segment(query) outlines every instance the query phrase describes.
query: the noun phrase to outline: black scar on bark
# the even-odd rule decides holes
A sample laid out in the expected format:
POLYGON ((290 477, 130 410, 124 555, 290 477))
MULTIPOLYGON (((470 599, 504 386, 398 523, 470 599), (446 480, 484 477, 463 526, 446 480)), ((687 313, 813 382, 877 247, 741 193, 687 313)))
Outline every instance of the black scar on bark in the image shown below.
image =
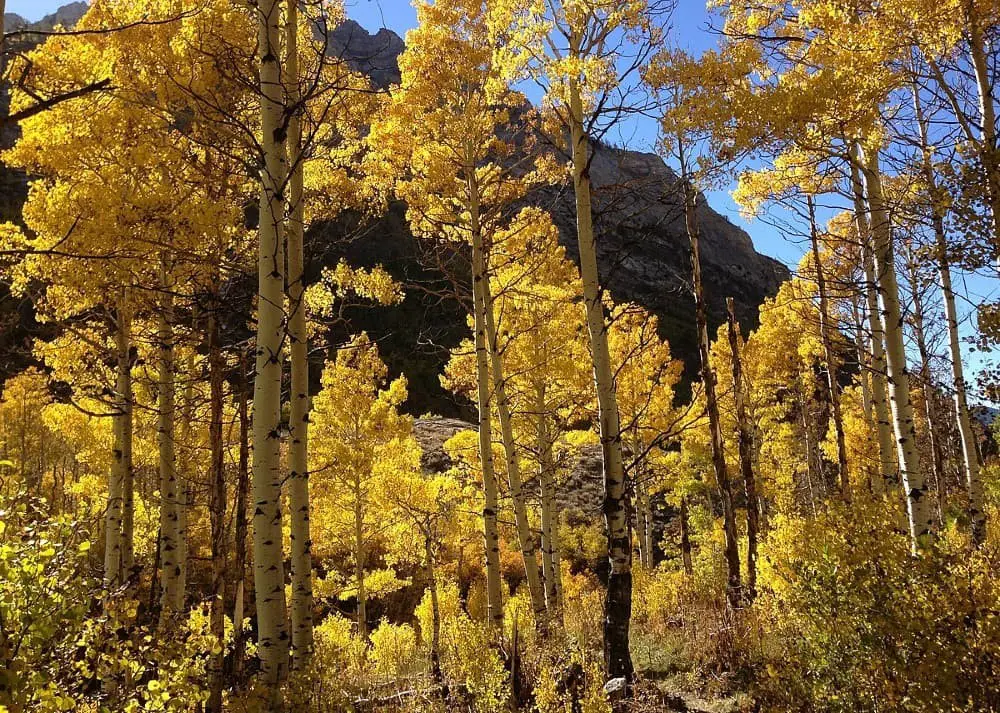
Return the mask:
POLYGON ((633 678, 634 670, 629 649, 629 629, 632 605, 632 571, 617 573, 612 569, 608 576, 604 623, 604 650, 606 671, 609 678, 625 678, 630 684, 633 678))

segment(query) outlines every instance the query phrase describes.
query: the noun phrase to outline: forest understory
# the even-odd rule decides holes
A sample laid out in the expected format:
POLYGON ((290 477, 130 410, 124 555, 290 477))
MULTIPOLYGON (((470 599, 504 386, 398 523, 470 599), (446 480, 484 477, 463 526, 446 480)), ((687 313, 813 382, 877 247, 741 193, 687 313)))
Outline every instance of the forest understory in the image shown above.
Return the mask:
POLYGON ((722 0, 710 3, 711 33, 671 0, 413 0, 417 19, 403 40, 387 29, 369 35, 338 0, 91 0, 34 24, 2 12, 0 142, 0 712, 575 713, 986 713, 1000 711, 1000 431, 994 418, 1000 393, 1000 151, 996 111, 1000 6, 983 0, 722 0), (757 253, 747 234, 710 207, 724 189, 746 219, 792 245, 794 269, 757 253), (685 51, 697 31, 707 46, 685 51))

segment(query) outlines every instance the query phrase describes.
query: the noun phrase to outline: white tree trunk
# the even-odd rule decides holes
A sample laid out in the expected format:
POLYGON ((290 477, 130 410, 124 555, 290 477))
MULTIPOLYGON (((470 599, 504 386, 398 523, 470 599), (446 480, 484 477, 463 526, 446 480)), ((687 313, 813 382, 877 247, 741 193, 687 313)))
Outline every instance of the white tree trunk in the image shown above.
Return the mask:
POLYGON ((876 421, 876 433, 879 446, 879 475, 871 483, 873 492, 877 495, 895 492, 898 481, 892 426, 887 398, 883 324, 879 308, 878 285, 871 249, 870 223, 866 207, 859 167, 852 162, 852 188, 856 226, 860 243, 865 280, 865 293, 871 340, 871 395, 876 421))
MULTIPOLYGON (((304 667, 313 651, 313 607, 308 456, 309 390, 308 339, 304 300, 304 227, 302 127, 300 114, 296 112, 289 120, 288 152, 292 165, 289 185, 287 242, 288 260, 289 334, 291 357, 291 379, 288 458, 290 467, 289 482, 289 510, 291 537, 291 641, 292 662, 295 669, 304 667)), ((286 23, 287 80, 289 104, 295 104, 299 99, 298 76, 298 18, 297 1, 289 2, 286 23)))
MULTIPOLYGON (((571 79, 569 85, 569 116, 573 182, 576 206, 577 234, 583 290, 598 406, 598 422, 603 461, 604 491, 604 511, 610 566, 605 604, 604 647, 606 672, 609 677, 623 677, 630 679, 634 671, 629 648, 629 629, 632 605, 632 554, 619 414, 607 335, 607 329, 598 269, 596 241, 593 224, 590 170, 591 144, 584 127, 584 114, 581 90, 575 79, 571 79)), ((571 45, 579 42, 579 38, 573 38, 571 45)))
POLYGON ((263 165, 261 179, 258 273, 258 311, 253 421, 253 492, 254 504, 253 527, 254 579, 258 625, 258 653, 265 693, 274 705, 279 694, 277 685, 287 674, 288 636, 282 539, 280 442, 281 352, 283 332, 283 222, 284 204, 281 193, 286 173, 285 154, 281 129, 284 108, 280 65, 281 9, 279 0, 262 0, 257 4, 259 27, 258 53, 261 98, 263 165))
POLYGON ((886 347, 887 376, 892 417, 902 481, 905 489, 912 547, 915 552, 925 547, 934 534, 934 520, 921 468, 912 405, 910 399, 910 381, 906 358, 898 285, 896 277, 894 251, 891 224, 883 193, 877 155, 873 154, 864 157, 862 165, 871 215, 871 231, 884 320, 886 347))
POLYGON ((486 585, 488 620, 497 631, 502 631, 504 613, 503 609, 501 573, 499 555, 499 533, 497 521, 499 506, 498 486, 493 462, 490 400, 490 381, 483 288, 485 284, 483 269, 484 262, 481 236, 473 230, 473 272, 474 336, 477 370, 478 433, 484 497, 483 518, 486 570, 486 585))
MULTIPOLYGON (((484 266, 478 270, 483 275, 482 286, 487 342, 490 357, 492 378, 500 425, 510 492, 515 518, 515 525, 525 570, 526 580, 533 609, 536 627, 544 628, 546 616, 545 593, 539 570, 534 535, 531 529, 513 432, 509 401, 507 394, 504 360, 500 350, 495 322, 494 307, 490 285, 488 267, 484 266)), ((479 258, 486 262, 483 252, 479 250, 479 258)))
POLYGON ((157 317, 158 325, 157 339, 159 348, 158 369, 158 437, 160 492, 160 513, 161 623, 166 623, 183 608, 183 564, 184 549, 181 513, 183 495, 176 467, 175 442, 175 369, 173 319, 173 287, 171 259, 165 254, 161 256, 160 272, 162 296, 157 317))

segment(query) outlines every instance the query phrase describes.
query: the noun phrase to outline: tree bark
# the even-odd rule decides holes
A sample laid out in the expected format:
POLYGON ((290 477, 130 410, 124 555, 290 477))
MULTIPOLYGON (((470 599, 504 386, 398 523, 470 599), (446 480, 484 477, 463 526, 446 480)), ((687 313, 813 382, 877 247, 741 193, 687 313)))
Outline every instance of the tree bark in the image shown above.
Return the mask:
MULTIPOLYGON (((632 554, 629 527, 629 510, 622 452, 620 419, 607 335, 607 328, 598 268, 596 242, 593 226, 590 168, 591 156, 590 138, 585 131, 583 101, 579 84, 575 77, 569 81, 569 116, 573 182, 576 206, 577 233, 583 290, 598 406, 598 425, 603 457, 604 493, 603 513, 605 518, 610 565, 604 614, 604 651, 606 671, 610 678, 623 677, 630 681, 634 673, 629 647, 629 630, 631 614, 632 554)), ((570 40, 572 52, 578 56, 581 38, 574 35, 570 40)))
POLYGON ((157 338, 159 351, 158 364, 158 437, 160 492, 160 578, 161 582, 160 615, 161 626, 169 625, 170 618, 183 609, 183 534, 180 510, 183 496, 176 468, 175 441, 175 373, 173 315, 173 287, 170 258, 164 253, 160 261, 161 299, 159 312, 157 338))
POLYGON ((248 403, 250 396, 247 380, 248 364, 247 351, 241 350, 239 364, 238 416, 239 420, 239 457, 234 522, 234 610, 233 614, 234 634, 232 661, 233 677, 238 681, 242 678, 246 638, 246 633, 243 627, 248 529, 247 509, 250 484, 249 461, 249 440, 250 423, 248 403))
POLYGON ((558 621, 558 613, 561 607, 562 592, 559 535, 559 516, 555 490, 555 464, 553 456, 553 445, 548 423, 548 416, 545 399, 545 383, 541 382, 536 384, 536 446, 538 453, 539 480, 541 496, 541 541, 543 574, 547 606, 550 613, 550 617, 558 621))
POLYGON ((432 678, 436 684, 440 684, 444 681, 441 667, 440 644, 440 627, 441 621, 439 599, 434 563, 433 540, 431 536, 425 533, 424 541, 425 549, 425 567, 428 579, 428 585, 431 598, 432 616, 432 629, 431 634, 430 657, 432 678))
POLYGON ((258 310, 253 421, 254 575, 258 630, 258 651, 265 694, 275 706, 280 696, 278 684, 287 675, 288 633, 282 539, 280 442, 281 354, 283 331, 283 206, 282 189, 286 173, 283 121, 283 90, 280 71, 281 9, 279 0, 262 0, 257 4, 259 27, 258 55, 261 98, 263 165, 261 180, 258 268, 258 310))
MULTIPOLYGON (((482 289, 487 340, 493 385, 500 425, 510 492, 515 518, 515 526, 521 551, 529 594, 532 603, 536 628, 545 629, 546 611, 544 586, 540 577, 535 542, 529 521, 513 430, 510 407, 507 393, 504 360, 500 350, 495 322, 494 306, 484 251, 480 250, 477 255, 485 264, 478 269, 483 278, 482 289)), ((473 199, 473 226, 478 225, 478 198, 473 199)), ((475 186, 475 177, 470 175, 470 184, 475 186)))
POLYGON ((210 617, 210 626, 219 648, 218 653, 211 656, 208 664, 210 685, 210 692, 206 707, 207 713, 222 713, 223 670, 225 643, 226 558, 227 542, 226 511, 227 497, 224 464, 223 419, 224 380, 225 362, 221 351, 219 327, 219 302, 214 292, 212 310, 208 318, 208 333, 210 400, 209 438, 210 456, 210 501, 212 580, 212 595, 210 617))
POLYGON ((830 309, 825 276, 821 259, 813 196, 809 195, 807 199, 810 222, 810 232, 812 251, 815 266, 817 287, 819 299, 819 328, 824 351, 825 367, 832 419, 834 424, 838 458, 838 473, 842 497, 849 502, 851 498, 845 435, 841 405, 841 390, 837 375, 837 361, 833 345, 830 309))
POLYGON ((355 575, 357 586, 357 605, 356 620, 359 638, 363 641, 367 641, 368 637, 367 610, 367 596, 364 577, 364 571, 366 564, 366 554, 364 534, 364 524, 363 495, 360 474, 355 476, 354 489, 354 523, 355 575))
POLYGON ((906 494, 909 525, 912 547, 915 552, 924 548, 934 533, 934 523, 927 495, 916 442, 915 424, 909 390, 910 382, 904 344, 898 284, 896 278, 893 239, 888 211, 883 194, 877 155, 873 154, 863 157, 861 169, 864 175, 871 216, 871 228, 874 255, 883 309, 890 402, 902 480, 906 494))
POLYGON ((128 570, 125 557, 125 529, 126 473, 130 469, 128 436, 131 430, 128 426, 131 419, 130 395, 131 389, 131 368, 130 355, 131 343, 130 316, 127 290, 122 289, 115 314, 116 374, 115 414, 113 423, 114 451, 109 481, 108 500, 105 516, 105 540, 104 585, 109 591, 124 583, 128 570))
MULTIPOLYGON (((290 467, 289 488, 291 567, 291 647, 293 667, 299 669, 306 665, 313 649, 313 605, 308 458, 309 396, 308 338, 304 300, 304 214, 303 181, 302 128, 300 113, 296 111, 289 119, 289 153, 292 164, 289 184, 287 245, 288 257, 289 335, 291 358, 291 379, 288 458, 290 467)), ((297 2, 293 1, 288 4, 286 35, 288 102, 294 106, 299 100, 298 75, 298 15, 297 2)))
POLYGON ((710 347, 705 299, 701 275, 699 236, 696 211, 696 191, 685 174, 683 180, 685 223, 691 247, 693 287, 701 366, 701 373, 705 395, 711 436, 712 461, 722 501, 725 537, 725 554, 727 566, 727 600, 733 609, 739 608, 741 601, 741 575, 734 504, 725 456, 721 420, 716 395, 715 374, 710 362, 710 347))
POLYGON ((486 279, 484 272, 485 262, 481 234, 474 228, 472 249, 474 320, 474 336, 477 370, 477 394, 479 447, 484 496, 483 517, 486 569, 486 580, 488 620, 497 631, 502 631, 504 614, 503 610, 501 574, 499 555, 499 533, 497 520, 499 507, 498 486, 494 466, 492 447, 490 376, 486 329, 485 302, 483 295, 486 279))
POLYGON ((872 481, 873 492, 878 495, 894 492, 899 482, 895 456, 891 421, 887 397, 883 323, 879 307, 878 286, 871 248, 871 233, 861 177, 860 169, 852 160, 851 173, 855 220, 861 251, 866 285, 865 292, 871 340, 871 390, 880 455, 879 476, 872 481))
POLYGON ((949 261, 947 240, 944 224, 945 214, 942 206, 932 161, 926 121, 923 114, 918 92, 914 89, 914 102, 922 149, 922 167, 932 202, 932 221, 935 238, 935 255, 939 276, 949 341, 956 420, 962 445, 962 466, 969 499, 969 510, 973 540, 977 545, 985 542, 986 526, 985 495, 981 475, 981 464, 967 401, 967 393, 958 330, 958 319, 949 261))
POLYGON ((932 473, 935 490, 935 514, 938 528, 944 526, 944 455, 938 431, 939 425, 936 406, 936 396, 924 326, 924 309, 920 274, 913 251, 908 248, 907 262, 912 293, 912 323, 920 361, 920 381, 922 394, 924 401, 924 414, 932 460, 932 473))
POLYGON ((756 568, 759 525, 759 502, 757 494, 752 452, 753 448, 753 436, 746 410, 746 399, 741 352, 741 339, 735 313, 734 301, 731 297, 727 299, 728 335, 733 364, 732 374, 737 425, 739 455, 741 472, 744 482, 747 505, 747 566, 746 593, 747 601, 753 601, 756 595, 756 568))
POLYGON ((1000 167, 998 163, 996 112, 993 95, 993 84, 990 76, 988 50, 975 0, 965 0, 964 5, 967 26, 970 56, 973 67, 979 102, 979 123, 981 135, 978 143, 981 163, 986 174, 986 196, 990 209, 994 238, 994 247, 995 255, 1000 254, 1000 167))

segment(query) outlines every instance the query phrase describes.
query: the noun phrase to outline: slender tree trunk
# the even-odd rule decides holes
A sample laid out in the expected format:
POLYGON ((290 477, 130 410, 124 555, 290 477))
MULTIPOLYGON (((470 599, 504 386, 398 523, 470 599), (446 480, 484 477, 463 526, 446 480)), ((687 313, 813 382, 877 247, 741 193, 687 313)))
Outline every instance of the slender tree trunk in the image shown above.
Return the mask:
POLYGON ((211 656, 208 664, 210 684, 210 692, 206 707, 207 713, 222 713, 223 671, 225 640, 226 560, 227 539, 226 516, 227 497, 224 464, 223 423, 224 375, 225 366, 220 343, 219 317, 220 305, 215 291, 211 313, 208 319, 208 332, 210 399, 209 441, 210 451, 210 516, 211 524, 212 592, 210 619, 211 632, 218 642, 219 652, 211 656))
MULTIPOLYGON (((552 439, 548 425, 548 416, 545 399, 545 382, 538 382, 536 386, 536 445, 538 452, 539 478, 541 497, 541 526, 542 560, 546 599, 550 614, 557 614, 561 606, 562 587, 561 583, 560 558, 558 531, 559 523, 558 508, 555 495, 555 468, 552 439)), ((553 618, 558 621, 558 615, 553 618)))
POLYGON ((270 705, 276 705, 281 695, 277 685, 287 674, 289 647, 282 539, 280 442, 281 352, 283 337, 283 222, 284 204, 282 193, 286 172, 283 124, 283 92, 280 63, 281 27, 281 6, 279 0, 262 0, 258 3, 260 83, 264 166, 261 176, 260 217, 258 267, 259 286, 253 422, 254 574, 258 630, 258 648, 265 696, 270 698, 270 705))
POLYGON ((681 548, 683 567, 684 571, 687 576, 693 576, 693 564, 690 534, 690 526, 687 497, 682 495, 680 506, 680 528, 681 548))
POLYGON ((981 163, 986 174, 986 198, 989 204, 994 235, 994 247, 995 255, 1000 253, 1000 169, 998 153, 996 114, 993 93, 993 83, 990 75, 988 49, 977 7, 975 0, 965 0, 964 4, 971 62, 974 72, 979 102, 979 123, 981 135, 979 143, 981 163))
POLYGON ((179 501, 178 506, 179 537, 180 551, 177 558, 180 564, 179 586, 183 594, 186 590, 189 560, 188 524, 190 511, 194 502, 194 473, 196 442, 194 423, 196 415, 196 409, 194 389, 195 377, 195 351, 189 351, 184 366, 184 390, 179 425, 176 441, 181 447, 177 468, 179 501))
MULTIPOLYGON (((598 405, 598 424, 603 456, 604 494, 603 512, 605 517, 610 565, 604 611, 604 651, 606 671, 610 678, 621 677, 631 680, 634 670, 629 649, 629 633, 632 605, 632 554, 629 527, 629 510, 622 452, 620 420, 607 335, 607 329, 598 269, 596 239, 593 228, 592 195, 590 172, 591 150, 590 138, 585 131, 583 101, 580 87, 575 78, 571 78, 569 85, 569 115, 573 179, 576 207, 577 231, 583 289, 598 405)), ((574 36, 569 43, 578 56, 580 38, 574 36)))
MULTIPOLYGON (((514 438, 510 407, 507 393, 504 360, 500 350, 495 322, 494 307, 489 278, 488 266, 484 264, 477 270, 483 275, 482 288, 484 303, 484 313, 493 384, 500 424, 502 441, 518 540, 524 564, 527 585, 533 608, 536 627, 544 629, 546 622, 546 611, 544 587, 540 576, 534 537, 531 529, 514 438)), ((478 228, 478 198, 473 198, 473 226, 478 228)), ((487 262, 482 249, 477 254, 482 261, 487 262)), ((475 178, 470 174, 470 185, 475 185, 475 178)))
POLYGON ((841 390, 837 375, 837 361, 833 345, 830 309, 825 276, 821 260, 818 231, 816 223, 814 199, 810 194, 807 198, 810 222, 810 231, 813 259, 814 259, 819 300, 819 326, 824 352, 825 366, 832 418, 834 423, 838 457, 838 473, 842 496, 849 502, 851 498, 850 484, 843 419, 841 405, 841 390))
POLYGON ((435 683, 440 684, 444 681, 441 667, 440 644, 440 626, 441 622, 439 598, 434 563, 433 539, 430 535, 425 533, 424 541, 425 549, 425 568, 428 579, 428 586, 431 598, 432 616, 432 625, 430 651, 430 660, 432 677, 435 683))
POLYGON ((919 130, 923 157, 922 168, 932 200, 932 221, 935 238, 935 253, 943 301, 949 341, 956 420, 962 445, 962 463, 965 480, 969 495, 969 509, 973 539, 978 545, 985 541, 986 529, 985 495, 981 475, 981 461, 977 450, 969 412, 958 328, 958 319, 952 282, 946 234, 944 224, 944 215, 932 161, 926 121, 924 117, 918 91, 914 88, 914 103, 919 130))
POLYGON ((862 397, 862 406, 865 419, 872 425, 873 409, 871 388, 870 381, 866 372, 868 365, 865 355, 864 322, 863 309, 860 304, 858 294, 853 294, 852 299, 852 315, 854 324, 855 348, 858 366, 857 380, 860 386, 862 397))
POLYGON ((129 306, 127 302, 127 293, 123 289, 115 314, 115 332, 117 377, 113 423, 114 451, 109 480, 108 499, 105 515, 105 539, 104 584, 109 591, 123 584, 124 558, 123 528, 126 458, 125 432, 129 409, 126 394, 130 373, 129 306))
POLYGON ((760 516, 752 454, 753 446, 752 433, 746 411, 746 396, 742 365, 741 342, 733 298, 727 298, 728 318, 728 335, 733 364, 732 372, 738 436, 738 446, 741 472, 744 482, 747 505, 747 565, 746 596, 748 601, 753 601, 756 595, 756 568, 759 522, 760 516))
MULTIPOLYGON (((119 343, 117 348, 118 388, 121 399, 122 416, 121 443, 123 484, 122 541, 121 569, 123 581, 132 581, 135 567, 134 525, 135 519, 135 472, 133 455, 134 417, 134 395, 132 377, 132 315, 130 309, 125 309, 122 318, 124 324, 119 326, 120 331, 119 338, 124 343, 119 343)), ((127 289, 123 301, 128 305, 131 297, 127 289)))
POLYGON ((943 491, 944 473, 944 456, 938 428, 939 424, 936 409, 935 390, 930 363, 930 356, 924 328, 924 314, 923 297, 921 293, 921 279, 915 257, 908 246, 907 253, 907 261, 912 292, 912 322, 920 360, 920 376, 921 388, 924 401, 924 413, 932 459, 932 473, 935 489, 935 512, 938 528, 944 525, 944 495, 943 491))
POLYGON ((248 404, 250 395, 247 381, 248 363, 247 352, 241 349, 239 365, 239 392, 238 397, 239 437, 239 455, 234 523, 234 605, 233 620, 234 624, 233 663, 232 668, 234 677, 238 682, 242 677, 246 638, 246 633, 243 627, 248 529, 247 507, 250 485, 249 460, 249 442, 250 422, 248 404))
POLYGON ((904 344, 898 285, 896 278, 893 241, 889 216, 883 194, 877 155, 873 154, 864 158, 862 165, 872 219, 873 252, 877 270, 883 309, 890 402, 902 480, 906 492, 911 540, 914 551, 922 549, 933 535, 934 524, 928 500, 916 442, 915 426, 909 390, 910 384, 904 344))
POLYGON ((710 346, 707 319, 707 311, 701 276, 699 237, 696 210, 696 191, 685 174, 682 178, 684 190, 685 223, 692 250, 692 272, 702 380, 705 392, 711 435, 712 461, 722 501, 725 533, 725 554, 728 572, 727 597, 730 606, 735 609, 741 604, 741 574, 739 558, 738 539, 732 492, 725 456, 721 420, 716 395, 715 374, 710 362, 710 346))
POLYGON ((876 422, 876 431, 880 452, 879 477, 872 481, 873 491, 876 495, 894 493, 899 481, 894 449, 892 426, 886 392, 886 368, 884 346, 884 331, 878 298, 878 285, 871 248, 871 233, 859 167, 852 162, 851 171, 855 220, 861 251, 866 284, 867 311, 871 336, 871 393, 876 422))
POLYGON ((483 518, 485 549, 488 620, 496 631, 502 631, 504 614, 503 610, 501 574, 499 555, 499 533, 497 520, 499 507, 498 485, 495 473, 492 446, 491 407, 489 357, 487 342, 486 309, 483 295, 486 283, 482 238, 480 231, 474 226, 472 232, 473 240, 472 255, 475 346, 477 371, 477 391, 479 446, 484 495, 483 518))
MULTIPOLYGON (((308 458, 309 396, 308 338, 304 300, 304 225, 302 131, 300 114, 296 111, 289 120, 289 152, 292 164, 289 189, 288 256, 289 336, 291 356, 290 430, 288 456, 290 466, 289 489, 289 502, 291 533, 291 610, 292 662, 293 668, 303 668, 311 655, 313 647, 313 606, 308 458)), ((286 26, 287 78, 289 102, 293 105, 298 102, 298 22, 297 1, 288 3, 286 26)))
POLYGON ((355 575, 357 586, 357 618, 358 636, 363 641, 367 641, 368 637, 367 610, 367 594, 365 584, 364 572, 366 564, 366 552, 364 536, 364 516, 360 475, 356 475, 354 485, 354 527, 355 575))
POLYGON ((160 578, 161 582, 160 615, 161 625, 169 625, 170 618, 182 610, 184 594, 182 580, 183 535, 180 511, 183 496, 176 468, 175 441, 175 374, 172 282, 169 256, 162 255, 160 267, 162 296, 158 317, 158 432, 160 495, 160 578))

